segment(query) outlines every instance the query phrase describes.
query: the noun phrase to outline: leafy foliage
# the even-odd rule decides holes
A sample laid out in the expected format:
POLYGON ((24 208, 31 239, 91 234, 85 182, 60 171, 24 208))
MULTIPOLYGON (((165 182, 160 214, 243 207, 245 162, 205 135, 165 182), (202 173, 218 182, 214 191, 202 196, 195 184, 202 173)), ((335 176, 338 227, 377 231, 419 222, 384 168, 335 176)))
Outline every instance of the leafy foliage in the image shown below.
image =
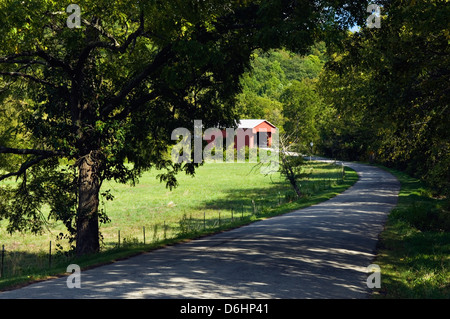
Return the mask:
POLYGON ((450 13, 448 5, 442 1, 427 0, 429 1, 383 1, 383 17, 380 29, 372 29, 362 28, 360 32, 349 34, 339 50, 334 53, 321 82, 323 92, 328 103, 334 106, 338 120, 327 135, 334 140, 324 151, 332 154, 336 149, 335 145, 344 145, 342 152, 353 158, 375 158, 381 162, 404 170, 424 180, 438 192, 449 195, 450 185, 450 144, 448 130, 450 126, 449 91, 449 49, 448 44, 449 34, 446 16, 450 13))
POLYGON ((272 50, 265 53, 254 53, 250 71, 244 74, 241 81, 243 89, 242 93, 238 95, 238 110, 241 118, 264 118, 277 125, 282 133, 286 133, 290 135, 294 132, 298 135, 306 148, 311 141, 319 142, 318 128, 324 121, 326 112, 323 108, 323 104, 316 88, 316 81, 322 69, 326 59, 324 42, 319 42, 309 48, 306 55, 297 54, 285 49, 272 50))
POLYGON ((99 191, 104 179, 135 183, 142 172, 151 168, 161 169, 160 179, 170 187, 176 186, 176 173, 183 171, 193 175, 196 165, 172 163, 166 151, 172 142, 170 133, 177 127, 192 127, 193 119, 201 119, 206 127, 231 127, 238 117, 235 107, 236 94, 241 90, 240 76, 250 67, 250 58, 255 49, 267 50, 283 47, 303 53, 323 34, 325 20, 328 28, 340 29, 343 25, 354 24, 365 5, 351 1, 220 1, 216 0, 196 1, 101 1, 81 0, 77 3, 81 9, 81 27, 69 29, 66 24, 69 1, 37 0, 24 1, 6 0, 0 3, 0 73, 2 86, 10 88, 9 94, 24 107, 17 110, 17 136, 1 139, 0 154, 21 159, 10 165, 3 159, 1 169, 7 172, 0 179, 17 177, 18 185, 2 193, 0 216, 12 221, 10 230, 28 228, 26 220, 33 220, 32 232, 40 231, 42 223, 38 223, 40 207, 46 203, 51 204, 52 218, 61 219, 69 227, 76 227, 78 254, 98 251, 99 191), (58 169, 60 160, 72 166, 66 173, 58 169), (335 23, 328 23, 335 14, 340 18, 335 23), (59 192, 47 191, 56 186, 64 190, 59 192), (65 200, 69 208, 61 208, 65 200))

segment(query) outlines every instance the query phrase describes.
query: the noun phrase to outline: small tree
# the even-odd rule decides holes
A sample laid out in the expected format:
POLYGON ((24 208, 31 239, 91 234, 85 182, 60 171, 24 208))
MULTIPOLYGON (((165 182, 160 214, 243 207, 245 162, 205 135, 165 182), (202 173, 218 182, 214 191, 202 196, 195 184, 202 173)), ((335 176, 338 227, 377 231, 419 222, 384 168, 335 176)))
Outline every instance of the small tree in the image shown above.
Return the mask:
POLYGON ((303 171, 303 163, 304 165, 303 155, 298 151, 301 149, 300 144, 301 146, 299 137, 291 134, 285 134, 280 137, 280 172, 286 179, 290 184, 296 193, 297 197, 301 197, 303 194, 301 190, 301 185, 299 180, 308 176, 308 174, 303 171))

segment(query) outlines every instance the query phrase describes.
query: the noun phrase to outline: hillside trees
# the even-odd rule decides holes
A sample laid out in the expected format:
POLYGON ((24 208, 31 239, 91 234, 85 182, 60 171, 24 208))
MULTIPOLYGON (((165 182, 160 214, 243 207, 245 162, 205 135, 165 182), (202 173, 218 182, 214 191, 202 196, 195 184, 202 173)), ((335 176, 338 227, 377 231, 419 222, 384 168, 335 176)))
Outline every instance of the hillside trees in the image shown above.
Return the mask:
POLYGON ((325 42, 317 42, 309 48, 305 54, 298 54, 285 49, 278 49, 263 53, 256 52, 253 56, 251 70, 245 73, 241 81, 243 89, 242 93, 238 95, 238 110, 241 118, 263 118, 268 120, 279 127, 282 134, 286 132, 286 136, 295 136, 295 140, 302 145, 302 150, 312 141, 316 143, 320 142, 319 137, 320 126, 326 122, 327 114, 316 86, 317 80, 326 60, 325 42))

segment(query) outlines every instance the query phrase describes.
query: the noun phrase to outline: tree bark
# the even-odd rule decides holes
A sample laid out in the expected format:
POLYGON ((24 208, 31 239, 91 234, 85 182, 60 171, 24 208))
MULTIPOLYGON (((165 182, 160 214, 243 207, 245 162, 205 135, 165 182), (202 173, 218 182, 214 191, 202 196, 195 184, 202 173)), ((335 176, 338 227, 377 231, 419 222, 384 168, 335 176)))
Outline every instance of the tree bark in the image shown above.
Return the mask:
POLYGON ((296 179, 296 175, 293 169, 291 162, 287 159, 285 154, 284 153, 284 149, 286 148, 282 147, 283 151, 281 153, 281 162, 282 168, 286 177, 290 183, 296 193, 297 197, 301 197, 302 193, 299 187, 296 179))
POLYGON ((289 174, 288 179, 294 189, 294 190, 296 193, 297 197, 301 197, 302 195, 302 194, 296 180, 295 175, 292 171, 292 169, 289 169, 290 173, 289 174))
POLYGON ((79 197, 77 216, 76 253, 79 256, 98 252, 100 247, 99 240, 99 221, 98 216, 99 198, 99 194, 101 183, 99 176, 99 161, 94 152, 91 153, 81 158, 78 163, 79 175, 78 193, 79 197))

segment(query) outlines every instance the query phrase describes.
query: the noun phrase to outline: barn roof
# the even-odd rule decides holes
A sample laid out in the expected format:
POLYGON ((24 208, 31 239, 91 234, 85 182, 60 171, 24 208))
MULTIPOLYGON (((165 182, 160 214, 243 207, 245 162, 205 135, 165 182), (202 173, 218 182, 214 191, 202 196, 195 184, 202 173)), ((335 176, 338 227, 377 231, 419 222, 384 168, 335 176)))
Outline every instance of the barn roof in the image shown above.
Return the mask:
POLYGON ((268 122, 267 123, 275 128, 277 127, 268 121, 263 119, 243 119, 238 122, 238 128, 242 128, 245 129, 249 128, 253 128, 259 125, 264 122, 268 122))

